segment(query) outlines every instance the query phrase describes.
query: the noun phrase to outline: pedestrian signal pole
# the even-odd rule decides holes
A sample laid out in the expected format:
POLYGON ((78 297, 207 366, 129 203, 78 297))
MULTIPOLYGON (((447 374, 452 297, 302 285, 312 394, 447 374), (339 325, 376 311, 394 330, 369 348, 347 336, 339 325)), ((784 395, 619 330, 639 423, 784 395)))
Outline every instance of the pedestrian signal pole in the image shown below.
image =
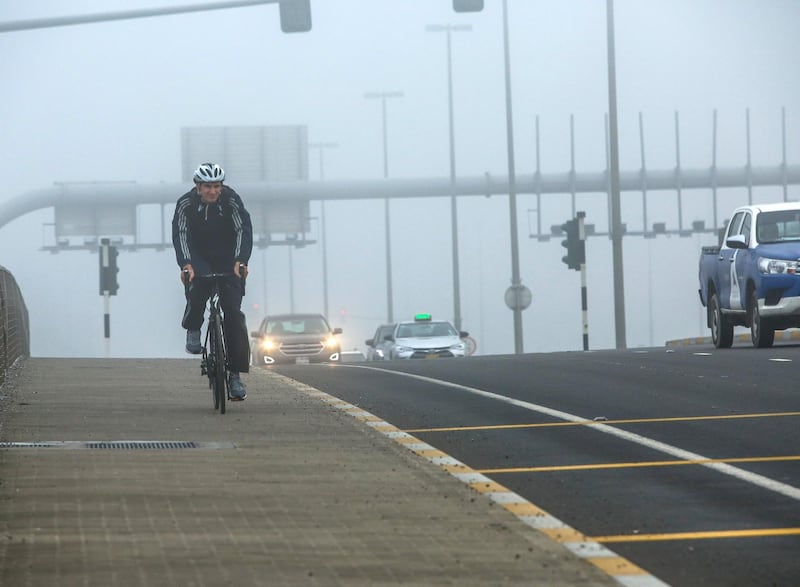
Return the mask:
POLYGON ((116 247, 110 245, 110 240, 107 238, 102 238, 99 250, 99 291, 104 300, 104 332, 105 356, 110 358, 110 296, 117 294, 118 287, 117 276, 118 270, 117 261, 118 251, 116 247))
POLYGON ((566 249, 566 254, 561 259, 570 269, 581 271, 581 302, 582 318, 583 350, 588 350, 588 306, 585 248, 585 212, 581 211, 574 218, 561 225, 561 229, 566 237, 561 243, 566 249))

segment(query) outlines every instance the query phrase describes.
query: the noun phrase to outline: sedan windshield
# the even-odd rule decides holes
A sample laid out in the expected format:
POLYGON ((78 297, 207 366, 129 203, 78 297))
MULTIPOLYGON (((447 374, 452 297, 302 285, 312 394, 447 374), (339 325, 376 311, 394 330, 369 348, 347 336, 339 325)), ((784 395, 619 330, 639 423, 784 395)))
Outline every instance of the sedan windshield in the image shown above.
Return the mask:
POLYGON ((454 327, 448 322, 419 322, 417 323, 401 324, 398 329, 396 338, 419 338, 428 337, 451 336, 457 336, 458 334, 454 327))
POLYGON ((301 319, 290 319, 270 321, 267 324, 266 332, 271 335, 294 334, 324 334, 330 331, 327 325, 321 318, 315 317, 301 319))

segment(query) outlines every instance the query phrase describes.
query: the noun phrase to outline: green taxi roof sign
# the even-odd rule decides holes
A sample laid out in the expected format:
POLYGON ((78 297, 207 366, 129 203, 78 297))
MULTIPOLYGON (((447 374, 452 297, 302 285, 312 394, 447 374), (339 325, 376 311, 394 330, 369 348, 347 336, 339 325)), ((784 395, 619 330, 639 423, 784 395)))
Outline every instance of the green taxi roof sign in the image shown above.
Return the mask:
POLYGON ((417 321, 430 321, 432 318, 430 313, 419 313, 414 316, 414 320, 417 321))

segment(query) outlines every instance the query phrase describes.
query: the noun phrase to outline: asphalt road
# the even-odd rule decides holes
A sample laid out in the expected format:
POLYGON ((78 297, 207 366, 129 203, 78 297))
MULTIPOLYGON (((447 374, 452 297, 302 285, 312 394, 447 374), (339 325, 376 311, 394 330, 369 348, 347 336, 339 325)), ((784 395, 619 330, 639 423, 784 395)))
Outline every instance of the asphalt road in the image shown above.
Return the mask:
POLYGON ((425 361, 406 361, 327 366, 281 366, 276 371, 354 404, 419 438, 511 489, 541 508, 673 586, 799 585, 800 575, 800 345, 782 345, 767 350, 743 346, 720 351, 706 346, 628 351, 575 352, 425 361))

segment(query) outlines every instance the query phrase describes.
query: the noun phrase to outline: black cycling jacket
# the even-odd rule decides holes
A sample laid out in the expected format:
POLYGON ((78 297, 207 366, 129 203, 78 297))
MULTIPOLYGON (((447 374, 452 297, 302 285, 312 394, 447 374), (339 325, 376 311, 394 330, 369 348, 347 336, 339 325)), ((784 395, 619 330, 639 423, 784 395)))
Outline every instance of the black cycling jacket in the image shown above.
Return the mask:
POLYGON ((247 264, 251 254, 253 241, 251 219, 239 195, 230 187, 223 185, 222 192, 217 202, 213 204, 204 204, 195 188, 180 197, 177 202, 172 223, 172 234, 177 263, 181 267, 191 263, 198 274, 214 272, 231 272, 236 261, 247 264))

